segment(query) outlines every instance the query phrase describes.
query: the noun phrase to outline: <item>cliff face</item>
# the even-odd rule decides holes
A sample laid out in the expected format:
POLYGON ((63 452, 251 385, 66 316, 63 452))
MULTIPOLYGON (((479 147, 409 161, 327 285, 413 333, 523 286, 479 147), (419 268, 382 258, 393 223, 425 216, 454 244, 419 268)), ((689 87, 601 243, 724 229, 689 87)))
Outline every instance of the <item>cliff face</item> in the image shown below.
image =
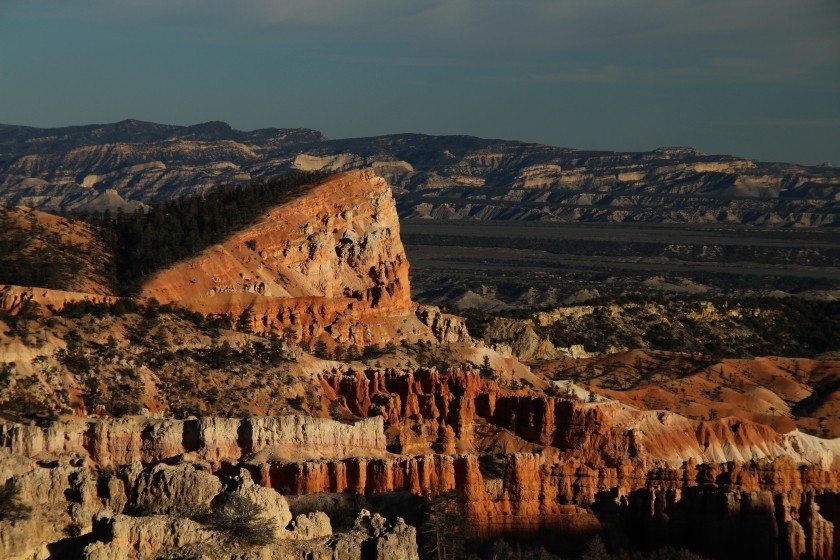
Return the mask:
POLYGON ((81 455, 98 466, 110 467, 137 462, 148 464, 189 455, 191 459, 218 463, 223 460, 234 460, 260 453, 282 457, 285 452, 312 453, 323 458, 340 458, 352 456, 376 456, 384 453, 386 445, 381 418, 370 418, 348 425, 324 419, 300 416, 281 416, 238 419, 211 417, 194 420, 157 420, 145 418, 127 418, 101 421, 68 420, 51 423, 47 428, 17 424, 0 424, 0 445, 25 457, 81 455))
POLYGON ((0 480, 16 490, 19 500, 30 508, 29 518, 13 520, 0 518, 0 554, 4 559, 17 560, 51 557, 120 560, 169 556, 203 558, 301 558, 360 558, 359 551, 367 547, 379 550, 377 558, 392 560, 417 560, 416 531, 398 518, 392 523, 378 515, 361 511, 355 527, 348 532, 333 534, 329 517, 321 512, 292 516, 285 498, 273 490, 255 485, 246 471, 232 473, 222 481, 206 470, 206 464, 185 462, 175 466, 161 464, 145 467, 136 462, 116 469, 100 468, 97 472, 87 467, 69 464, 60 459, 48 464, 9 454, 4 450, 0 455, 0 480), (261 508, 260 518, 273 530, 274 541, 268 545, 243 547, 246 555, 242 556, 221 528, 202 523, 196 513, 207 510, 222 495, 234 495, 249 500, 261 508))
POLYGON ((391 191, 387 184, 370 170, 334 176, 293 201, 271 209, 261 221, 191 259, 154 275, 143 285, 143 295, 164 302, 174 302, 204 313, 227 314, 237 319, 247 308, 251 317, 250 329, 260 332, 280 331, 290 327, 299 340, 311 341, 326 333, 335 340, 360 345, 385 342, 401 338, 400 332, 409 338, 431 338, 431 332, 414 316, 408 277, 408 263, 399 236, 399 224, 391 191))
MULTIPOLYGON (((367 473, 376 472, 385 486, 365 486, 365 491, 381 492, 402 489, 417 493, 417 472, 434 472, 424 489, 438 491, 455 488, 462 492, 465 511, 481 540, 508 536, 575 540, 603 531, 614 544, 650 550, 673 543, 716 557, 733 558, 746 554, 785 558, 834 558, 834 529, 840 522, 837 509, 840 478, 838 442, 821 440, 795 432, 780 435, 765 426, 729 419, 713 422, 695 422, 672 414, 626 410, 616 402, 592 404, 501 389, 471 372, 454 371, 444 375, 433 371, 397 372, 363 372, 335 372, 322 376, 326 394, 360 415, 382 415, 396 442, 405 441, 406 419, 424 426, 437 448, 450 454, 460 440, 472 440, 478 430, 490 425, 540 446, 539 453, 509 453, 500 472, 484 471, 477 455, 456 455, 451 463, 435 461, 420 469, 417 456, 412 462, 388 461, 366 466, 367 473), (746 530, 762 543, 760 551, 741 538, 746 530)), ((330 463, 286 474, 283 484, 294 484, 294 480, 319 480, 321 491, 345 491, 343 466, 330 463)), ((259 480, 271 479, 270 468, 259 480)))
MULTIPOLYGON (((499 473, 486 472, 476 454, 363 457, 345 457, 346 449, 328 450, 342 426, 331 421, 315 422, 307 419, 294 430, 272 423, 250 431, 277 434, 274 444, 302 449, 315 443, 326 451, 321 459, 299 460, 267 456, 253 438, 240 436, 239 450, 256 449, 239 457, 229 449, 224 460, 211 461, 227 443, 217 439, 200 450, 184 453, 171 443, 173 456, 152 449, 154 440, 147 440, 148 450, 123 457, 136 461, 109 469, 111 458, 90 442, 79 449, 71 446, 75 438, 55 427, 8 426, 3 441, 36 440, 35 432, 72 443, 52 448, 32 444, 15 448, 22 454, 0 453, 0 481, 10 480, 41 520, 39 528, 26 521, 11 525, 0 520, 4 558, 30 558, 40 542, 54 542, 70 520, 96 541, 85 548, 89 558, 134 558, 132 551, 154 552, 215 541, 219 536, 183 516, 185 512, 197 510, 223 491, 239 493, 262 505, 270 515, 282 540, 264 552, 295 559, 294 551, 339 551, 337 542, 351 548, 368 539, 389 553, 380 558, 413 558, 414 530, 398 521, 389 525, 380 518, 363 516, 352 533, 323 540, 331 531, 328 518, 315 514, 293 516, 282 494, 346 493, 371 495, 398 492, 426 495, 457 489, 462 493, 464 511, 480 540, 504 537, 542 539, 548 544, 582 541, 601 531, 610 542, 645 550, 675 543, 717 557, 834 558, 834 528, 840 524, 840 471, 802 466, 787 457, 748 463, 702 464, 690 460, 677 467, 652 466, 628 459, 613 466, 594 466, 573 454, 557 457, 548 452, 507 454, 499 473), (148 511, 152 516, 128 517, 121 512, 148 511), (289 543, 306 540, 305 548, 289 543), (225 490, 222 480, 234 481, 225 490)), ((339 439, 362 445, 357 437, 367 437, 371 445, 383 445, 384 427, 382 422, 362 422, 339 439)), ((175 441, 163 432, 186 434, 177 422, 156 433, 155 439, 175 441)), ((591 431, 598 431, 596 416, 579 418, 591 431)), ((114 421, 98 421, 99 433, 112 432, 114 421)), ((246 431, 229 423, 228 434, 246 431)))
POLYGON ((588 403, 535 393, 526 389, 510 390, 484 379, 476 371, 456 369, 446 373, 429 370, 407 372, 370 370, 362 372, 337 370, 322 376, 325 397, 343 403, 353 413, 362 416, 383 416, 386 426, 398 431, 397 440, 407 436, 402 419, 423 421, 431 434, 438 434, 434 444, 441 448, 455 449, 455 439, 470 441, 479 422, 505 430, 530 443, 559 450, 565 457, 584 461, 589 465, 610 467, 629 462, 644 468, 655 466, 677 467, 686 461, 705 463, 745 462, 786 457, 823 469, 840 467, 840 440, 825 440, 796 431, 780 434, 762 424, 730 418, 703 422, 662 411, 641 411, 624 407, 616 401, 588 403))

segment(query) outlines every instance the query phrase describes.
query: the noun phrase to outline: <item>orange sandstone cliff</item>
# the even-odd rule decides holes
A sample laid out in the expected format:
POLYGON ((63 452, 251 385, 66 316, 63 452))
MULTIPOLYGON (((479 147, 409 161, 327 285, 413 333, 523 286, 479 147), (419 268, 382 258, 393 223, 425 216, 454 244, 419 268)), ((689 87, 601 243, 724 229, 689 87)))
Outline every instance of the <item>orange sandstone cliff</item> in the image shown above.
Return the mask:
MULTIPOLYGON (((163 515, 183 506, 183 493, 200 502, 218 494, 221 480, 241 479, 252 496, 259 487, 273 491, 259 499, 274 502, 285 527, 290 515, 281 494, 381 494, 397 492, 426 495, 457 489, 462 493, 465 513, 480 540, 502 537, 545 539, 560 547, 602 533, 609 542, 650 550, 668 544, 687 546, 714 557, 835 558, 835 528, 840 525, 839 470, 795 461, 786 456, 751 461, 699 464, 691 459, 675 467, 650 456, 648 462, 620 444, 604 447, 604 455, 614 455, 614 465, 596 465, 566 445, 505 454, 499 471, 489 471, 481 464, 487 456, 477 453, 396 454, 386 450, 386 426, 392 421, 378 417, 348 425, 328 420, 299 417, 253 418, 241 420, 210 418, 183 421, 141 419, 64 421, 41 427, 8 424, 0 427, 0 473, 36 505, 52 507, 58 524, 64 520, 60 503, 46 504, 36 486, 50 484, 53 502, 63 495, 73 502, 67 512, 76 523, 91 528, 98 541, 93 546, 115 547, 122 541, 112 532, 122 523, 158 523, 162 518, 136 519, 123 517, 119 513, 153 502, 163 515), (104 517, 96 511, 103 506, 115 513, 104 517)), ((397 409, 418 421, 433 419, 440 425, 470 421, 462 395, 443 394, 437 402, 430 396, 415 399, 436 382, 421 372, 406 401, 416 403, 397 409)), ((622 428, 595 414, 577 415, 580 433, 598 434, 605 440, 622 441, 622 428)), ((170 538, 192 539, 195 528, 180 526, 158 529, 155 543, 138 542, 137 547, 160 546, 170 538)), ((446 377, 437 380, 457 393, 466 388, 463 376, 456 373, 451 387, 446 377)), ((23 549, 23 540, 6 542, 7 550, 23 549)), ((471 419, 476 432, 481 427, 483 410, 471 419)), ((16 526, 0 524, 10 537, 17 534, 16 526)), ((125 527, 123 531, 152 531, 153 527, 125 527)), ((403 387, 414 385, 413 375, 403 387)))
POLYGON ((322 338, 360 345, 403 339, 433 339, 435 334, 417 318, 410 296, 407 259, 399 235, 398 217, 390 186, 371 170, 344 173, 330 178, 294 200, 270 209, 259 222, 195 257, 154 275, 143 284, 143 295, 164 302, 171 302, 208 314, 225 314, 235 319, 250 310, 250 328, 257 332, 279 332, 290 328, 297 339, 309 342, 322 338))
MULTIPOLYGON (((452 455, 452 463, 436 461, 387 461, 372 471, 381 474, 375 491, 407 490, 416 493, 456 488, 463 493, 465 510, 479 538, 561 536, 571 542, 600 531, 615 544, 651 550, 668 544, 686 546, 714 557, 835 558, 835 531, 840 525, 840 440, 824 440, 795 431, 781 435, 765 425, 728 418, 703 423, 665 412, 635 410, 614 401, 588 403, 537 394, 525 389, 508 391, 470 371, 335 371, 322 375, 325 397, 342 404, 359 416, 382 416, 394 451, 411 452, 414 434, 422 433, 435 450, 452 455), (499 447, 488 443, 487 433, 495 433, 496 443, 505 437, 532 444, 531 452, 498 453, 499 447), (495 469, 482 466, 489 459, 496 461, 495 469), (756 540, 742 540, 745 531, 756 540), (416 472, 434 473, 418 479, 416 472)), ((302 491, 296 478, 319 480, 303 491, 360 491, 358 485, 335 484, 334 467, 326 464, 308 476, 283 470, 283 485, 302 491)), ((271 485, 271 469, 254 478, 271 485)))

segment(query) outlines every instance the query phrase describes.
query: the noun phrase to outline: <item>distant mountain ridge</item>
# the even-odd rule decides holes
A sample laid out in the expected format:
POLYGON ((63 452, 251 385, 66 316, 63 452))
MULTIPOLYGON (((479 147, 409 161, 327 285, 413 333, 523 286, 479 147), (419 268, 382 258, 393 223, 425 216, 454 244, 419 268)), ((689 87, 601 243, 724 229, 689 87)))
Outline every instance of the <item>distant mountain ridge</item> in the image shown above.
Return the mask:
POLYGON ((233 129, 229 124, 219 121, 213 121, 188 126, 166 125, 130 119, 115 123, 99 125, 86 125, 55 128, 41 128, 0 124, 0 157, 4 158, 32 154, 56 152, 86 145, 108 143, 146 143, 180 139, 200 141, 211 141, 230 140, 240 142, 267 142, 278 138, 293 137, 298 141, 323 141, 327 138, 317 131, 306 129, 287 129, 267 128, 246 132, 233 129))
POLYGON ((0 201, 49 210, 131 208, 150 201, 170 199, 225 183, 238 182, 300 170, 344 171, 372 167, 394 187, 401 217, 452 219, 745 224, 769 227, 816 227, 840 224, 840 168, 759 162, 726 155, 705 155, 692 148, 661 148, 648 152, 598 152, 464 136, 401 134, 364 138, 330 140, 315 130, 267 128, 248 132, 235 130, 221 121, 188 126, 173 126, 129 120, 113 124, 44 129, 0 124, 0 201))

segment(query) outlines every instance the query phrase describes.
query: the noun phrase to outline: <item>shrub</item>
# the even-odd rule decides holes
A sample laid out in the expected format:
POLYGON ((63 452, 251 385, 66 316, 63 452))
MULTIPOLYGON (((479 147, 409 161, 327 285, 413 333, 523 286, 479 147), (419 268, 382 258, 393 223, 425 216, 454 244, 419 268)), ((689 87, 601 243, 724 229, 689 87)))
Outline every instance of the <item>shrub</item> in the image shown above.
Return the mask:
POLYGON ((4 485, 0 486, 0 520, 7 520, 14 521, 28 518, 31 512, 31 507, 21 502, 19 498, 19 490, 10 478, 4 485))
POLYGON ((275 541, 275 530, 271 520, 263 516, 264 508, 246 497, 236 494, 225 493, 218 497, 211 513, 202 517, 201 521, 224 534, 227 540, 253 545, 266 545, 275 541))
POLYGON ((297 410, 303 410, 304 399, 300 396, 294 396, 296 397, 287 398, 287 403, 293 408, 297 410))

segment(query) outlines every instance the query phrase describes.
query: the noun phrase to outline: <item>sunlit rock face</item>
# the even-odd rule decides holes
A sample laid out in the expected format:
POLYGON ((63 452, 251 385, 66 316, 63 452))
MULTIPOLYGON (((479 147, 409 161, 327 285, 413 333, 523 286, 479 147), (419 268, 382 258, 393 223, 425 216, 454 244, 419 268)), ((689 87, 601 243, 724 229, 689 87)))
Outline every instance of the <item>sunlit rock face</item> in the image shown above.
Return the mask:
POLYGON ((131 209, 154 200, 167 200, 222 184, 281 174, 294 170, 340 172, 371 167, 395 188, 402 217, 446 219, 704 223, 815 227, 837 223, 839 168, 760 162, 724 155, 706 155, 690 148, 661 148, 646 152, 585 151, 518 142, 461 136, 431 136, 407 134, 330 141, 316 131, 301 129, 269 129, 246 132, 234 130, 222 122, 183 127, 126 121, 109 125, 92 125, 59 130, 8 126, 0 128, 0 200, 43 209, 131 209))
POLYGON ((164 302, 172 302, 204 313, 227 315, 237 320, 247 308, 250 313, 250 330, 267 333, 291 329, 296 339, 310 342, 323 337, 360 346, 405 338, 434 338, 432 331, 417 318, 410 296, 407 259, 399 235, 399 223, 392 193, 388 184, 370 169, 336 175, 293 200, 271 209, 255 224, 233 235, 222 244, 211 247, 197 256, 154 275, 143 286, 143 295, 164 302))

